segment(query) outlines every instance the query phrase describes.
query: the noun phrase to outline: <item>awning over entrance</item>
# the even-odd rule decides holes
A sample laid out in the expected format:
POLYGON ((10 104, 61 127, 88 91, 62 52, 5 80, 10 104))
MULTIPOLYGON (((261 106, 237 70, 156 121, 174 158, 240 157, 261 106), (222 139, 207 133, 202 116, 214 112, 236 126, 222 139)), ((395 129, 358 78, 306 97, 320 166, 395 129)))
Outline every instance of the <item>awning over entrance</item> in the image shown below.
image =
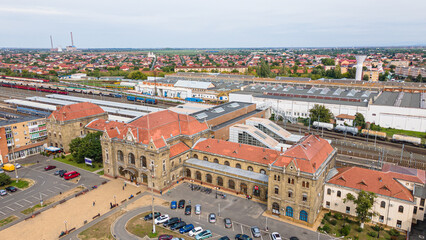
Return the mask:
POLYGON ((268 176, 264 174, 258 173, 251 171, 241 169, 228 166, 210 162, 193 158, 186 160, 185 164, 189 166, 192 165, 210 169, 213 171, 224 172, 232 175, 236 175, 245 178, 252 179, 256 181, 264 182, 268 182, 268 176))
POLYGON ((137 175, 137 170, 136 170, 132 168, 126 168, 122 171, 127 171, 133 174, 133 175, 137 175))

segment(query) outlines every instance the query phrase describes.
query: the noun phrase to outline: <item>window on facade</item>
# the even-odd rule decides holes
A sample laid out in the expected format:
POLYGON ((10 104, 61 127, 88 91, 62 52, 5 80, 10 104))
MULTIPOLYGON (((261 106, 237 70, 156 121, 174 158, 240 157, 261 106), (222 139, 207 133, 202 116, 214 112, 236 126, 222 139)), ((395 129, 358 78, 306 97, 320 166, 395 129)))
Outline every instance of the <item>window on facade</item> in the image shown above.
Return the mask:
POLYGON ((398 209, 398 212, 403 213, 404 209, 404 207, 400 205, 398 209))
POLYGON ((274 175, 274 179, 276 182, 277 178, 277 175, 274 175))
POLYGON ((166 162, 167 161, 163 160, 163 172, 166 172, 166 162))
POLYGON ((229 161, 225 161, 224 164, 224 165, 229 166, 230 166, 230 165, 229 161))
POLYGON ((290 191, 288 191, 288 197, 291 198, 293 197, 293 193, 290 189, 290 191))
POLYGON ((380 207, 383 208, 387 207, 386 206, 386 205, 385 201, 381 201, 380 207))
POLYGON ((118 150, 117 153, 117 160, 120 161, 124 161, 123 152, 120 150, 118 150))
POLYGON ((280 181, 280 175, 278 175, 278 177, 277 181, 280 181))
POLYGON ((305 187, 305 181, 302 181, 302 187, 305 187))
POLYGON ((54 133, 54 137, 56 138, 56 133, 54 133))
POLYGON ((266 171, 263 169, 261 169, 260 172, 261 174, 265 174, 266 176, 266 171))
POLYGON ((198 155, 196 154, 194 154, 193 157, 194 158, 198 159, 198 155))
POLYGON ((305 192, 302 196, 302 201, 306 202, 308 199, 308 197, 306 193, 305 192))
POLYGON ((417 206, 414 206, 413 213, 413 214, 417 214, 417 206))
POLYGON ((397 228, 401 228, 402 222, 401 220, 397 220, 396 226, 397 228))
POLYGON ((146 158, 145 156, 141 156, 140 158, 140 162, 141 166, 146 168, 147 167, 147 163, 146 158))
POLYGON ((208 157, 206 155, 205 157, 204 155, 203 160, 208 161, 208 157))
POLYGON ((109 157, 108 150, 105 150, 105 162, 108 163, 109 161, 109 157))
POLYGON ((253 171, 253 168, 250 166, 248 166, 247 170, 249 171, 253 171))
POLYGON ((214 163, 219 163, 219 161, 216 157, 214 160, 214 163))
POLYGON ((422 208, 425 204, 425 200, 423 197, 420 201, 420 206, 422 206, 422 208))
POLYGON ((241 169, 241 166, 238 162, 236 165, 236 169, 237 168, 241 169))
POLYGON ((279 187, 275 186, 274 191, 275 194, 279 194, 279 187))
POLYGON ((330 202, 328 201, 326 201, 326 207, 329 208, 330 208, 330 202))
POLYGON ((174 165, 174 161, 171 162, 171 166, 173 169, 174 165))
POLYGON ((235 182, 233 180, 229 180, 228 183, 228 187, 231 189, 235 189, 235 182))
POLYGON ((385 216, 381 215, 379 217, 379 222, 383 223, 384 221, 384 217, 385 216))
POLYGON ((294 184, 294 179, 290 178, 288 178, 288 184, 294 184))
POLYGON ((135 157, 133 153, 129 153, 128 156, 128 162, 129 164, 133 164, 134 166, 135 162, 135 157))
POLYGON ((349 214, 350 214, 350 207, 348 206, 346 206, 346 213, 349 214))
POLYGON ((337 197, 341 197, 341 191, 337 191, 337 197))
POLYGON ((306 186, 304 187, 309 188, 309 182, 306 182, 306 186))
POLYGON ((327 190, 327 195, 331 195, 331 189, 329 187, 327 190))

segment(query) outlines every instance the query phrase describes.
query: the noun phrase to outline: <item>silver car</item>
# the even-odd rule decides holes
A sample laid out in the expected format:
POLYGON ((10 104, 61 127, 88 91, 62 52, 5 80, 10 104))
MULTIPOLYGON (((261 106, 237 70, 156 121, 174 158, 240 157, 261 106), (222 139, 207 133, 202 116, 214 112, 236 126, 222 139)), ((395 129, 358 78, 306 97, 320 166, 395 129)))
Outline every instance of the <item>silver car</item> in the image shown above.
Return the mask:
POLYGON ((216 221, 216 215, 214 213, 210 213, 209 216, 209 222, 211 223, 215 223, 216 221))
POLYGON ((257 238, 261 236, 261 234, 260 230, 257 226, 253 226, 252 228, 251 226, 251 231, 253 235, 253 236, 257 238))
POLYGON ((196 215, 200 215, 201 213, 201 206, 202 205, 199 204, 195 205, 195 213, 196 215))

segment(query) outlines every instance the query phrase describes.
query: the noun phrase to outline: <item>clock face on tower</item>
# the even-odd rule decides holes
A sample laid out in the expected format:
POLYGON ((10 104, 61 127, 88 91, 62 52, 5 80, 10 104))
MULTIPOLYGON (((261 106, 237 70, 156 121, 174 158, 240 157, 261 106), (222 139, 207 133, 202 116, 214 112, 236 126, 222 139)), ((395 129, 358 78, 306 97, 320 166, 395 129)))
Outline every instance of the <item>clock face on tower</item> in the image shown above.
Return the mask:
POLYGON ((132 139, 132 137, 130 135, 127 137, 128 141, 131 141, 132 139))

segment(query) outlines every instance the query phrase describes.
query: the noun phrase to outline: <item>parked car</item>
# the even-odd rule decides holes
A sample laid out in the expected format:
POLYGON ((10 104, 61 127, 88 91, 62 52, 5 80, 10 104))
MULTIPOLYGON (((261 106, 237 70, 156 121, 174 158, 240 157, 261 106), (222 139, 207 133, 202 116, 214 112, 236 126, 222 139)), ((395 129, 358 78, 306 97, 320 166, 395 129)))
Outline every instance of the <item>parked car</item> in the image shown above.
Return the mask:
POLYGON ((47 171, 53 169, 57 168, 55 167, 57 166, 49 165, 45 167, 44 170, 47 171))
POLYGON ((177 202, 176 201, 172 201, 170 207, 172 209, 176 209, 177 207, 177 202))
POLYGON ((235 240, 252 240, 252 238, 247 235, 243 234, 238 234, 235 236, 235 240))
POLYGON ((173 230, 178 230, 186 225, 187 224, 183 221, 181 221, 176 223, 172 225, 171 225, 170 229, 173 230))
POLYGON ((230 218, 225 218, 224 221, 225 228, 232 228, 232 222, 230 218))
POLYGON ((185 200, 180 200, 178 204, 178 208, 181 209, 183 209, 185 206, 185 200))
POLYGON ((282 239, 279 233, 277 232, 273 232, 271 235, 272 240, 282 240, 282 239))
POLYGON ((13 186, 9 186, 4 189, 10 192, 16 192, 17 190, 17 188, 13 186))
MULTIPOLYGON (((150 213, 144 217, 144 219, 145 221, 150 220, 152 220, 152 213, 150 213)), ((154 218, 156 218, 162 215, 161 214, 160 212, 155 212, 154 214, 154 218)))
POLYGON ((209 220, 210 223, 215 223, 216 221, 216 215, 214 213, 210 213, 209 216, 208 220, 209 220))
POLYGON ((183 238, 174 238, 171 240, 186 240, 183 238))
POLYGON ((62 172, 62 177, 64 173, 69 172, 66 170, 58 170, 54 172, 54 175, 61 175, 62 172))
POLYGON ((189 231, 188 235, 190 236, 194 236, 202 232, 203 231, 202 227, 196 227, 194 228, 190 231, 189 231))
POLYGON ((156 224, 160 224, 165 222, 169 220, 169 215, 165 214, 165 215, 160 216, 155 219, 154 222, 156 224))
POLYGON ((0 169, 0 174, 3 173, 4 173, 4 171, 1 167, 0 169))
POLYGON ((256 238, 261 236, 261 234, 260 230, 257 226, 253 226, 252 228, 251 226, 251 230, 253 237, 257 237, 256 238))
POLYGON ((212 234, 210 230, 206 230, 196 235, 195 238, 196 240, 200 240, 205 239, 213 236, 212 235, 212 234))
POLYGON ((160 235, 158 238, 158 240, 169 240, 173 239, 173 236, 171 235, 163 234, 165 235, 160 235))
POLYGON ((75 178, 81 175, 79 174, 81 173, 79 173, 75 171, 70 171, 72 172, 68 172, 63 175, 65 180, 67 180, 75 178))
POLYGON ((291 239, 289 240, 299 240, 297 237, 293 236, 289 238, 291 239))
POLYGON ((192 208, 191 205, 187 205, 185 208, 185 215, 191 215, 192 208))
POLYGON ((5 190, 1 189, 0 191, 0 195, 3 196, 7 195, 7 192, 5 190))
POLYGON ((229 237, 225 236, 222 237, 217 240, 230 240, 229 237))
POLYGON ((172 218, 171 218, 165 222, 163 224, 164 227, 170 226, 181 221, 180 220, 178 217, 174 217, 172 218))
POLYGON ((183 234, 181 233, 186 233, 192 230, 193 228, 194 230, 194 225, 192 224, 188 224, 186 225, 179 230, 180 233, 183 234))
POLYGON ((201 213, 201 206, 202 205, 198 204, 194 206, 196 207, 194 209, 196 210, 194 211, 196 215, 200 215, 201 213))
POLYGON ((22 166, 18 163, 16 163, 15 166, 16 169, 20 169, 22 166))

